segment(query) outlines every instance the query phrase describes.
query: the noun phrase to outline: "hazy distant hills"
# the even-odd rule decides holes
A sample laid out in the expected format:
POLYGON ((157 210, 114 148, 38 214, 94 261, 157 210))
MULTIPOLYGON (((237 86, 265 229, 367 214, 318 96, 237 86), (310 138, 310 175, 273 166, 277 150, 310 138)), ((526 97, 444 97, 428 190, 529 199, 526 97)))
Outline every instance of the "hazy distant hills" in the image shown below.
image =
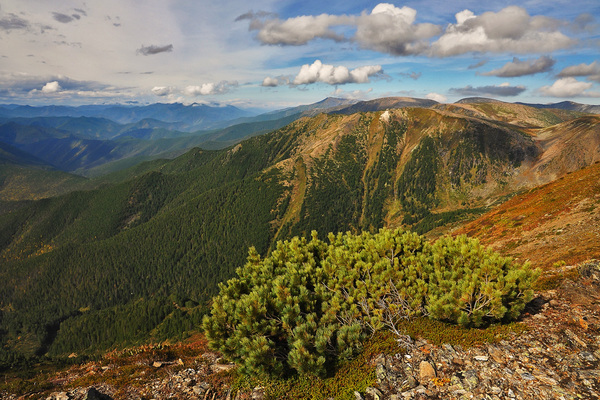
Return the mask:
POLYGON ((19 118, 54 117, 90 117, 105 118, 120 124, 136 123, 145 119, 151 119, 174 124, 174 129, 189 131, 213 128, 217 123, 251 115, 250 113, 233 106, 213 106, 201 104, 184 105, 180 103, 157 103, 152 105, 140 106, 114 105, 95 105, 74 107, 64 106, 43 106, 39 107, 10 105, 6 106, 0 106, 0 118, 19 118))
POLYGON ((585 113, 600 114, 600 105, 589 105, 577 103, 569 101, 565 101, 565 102, 545 104, 539 104, 517 103, 537 108, 553 108, 567 110, 583 112, 585 113))

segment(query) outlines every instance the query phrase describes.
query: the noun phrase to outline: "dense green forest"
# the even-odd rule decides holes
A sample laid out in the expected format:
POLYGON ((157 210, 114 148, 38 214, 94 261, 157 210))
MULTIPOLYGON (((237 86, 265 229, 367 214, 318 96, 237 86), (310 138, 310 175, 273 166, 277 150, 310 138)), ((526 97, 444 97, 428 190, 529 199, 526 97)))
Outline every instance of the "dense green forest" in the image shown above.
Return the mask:
POLYGON ((229 149, 214 151, 194 149, 172 161, 151 161, 95 182, 99 188, 31 202, 3 203, 0 218, 0 364, 5 367, 36 356, 82 354, 146 340, 166 340, 198 328, 198 322, 218 290, 217 284, 231 278, 244 263, 250 246, 265 256, 277 241, 298 235, 306 237, 313 229, 321 232, 374 231, 386 225, 386 217, 392 208, 404 224, 423 232, 448 222, 481 213, 481 209, 435 212, 452 166, 465 173, 474 170, 447 154, 464 155, 466 151, 454 146, 449 153, 445 148, 455 135, 466 137, 468 150, 477 153, 481 170, 488 167, 495 146, 488 144, 491 131, 507 150, 495 155, 496 169, 519 162, 528 155, 512 149, 502 137, 520 137, 520 133, 480 126, 434 136, 418 131, 415 143, 407 140, 411 119, 398 117, 380 123, 379 113, 363 113, 350 116, 333 115, 302 119, 269 134, 251 138, 229 149), (320 140, 325 151, 314 156, 305 149, 320 140), (306 177, 290 165, 304 165, 306 177), (321 139, 332 132, 337 132, 334 139, 321 139))

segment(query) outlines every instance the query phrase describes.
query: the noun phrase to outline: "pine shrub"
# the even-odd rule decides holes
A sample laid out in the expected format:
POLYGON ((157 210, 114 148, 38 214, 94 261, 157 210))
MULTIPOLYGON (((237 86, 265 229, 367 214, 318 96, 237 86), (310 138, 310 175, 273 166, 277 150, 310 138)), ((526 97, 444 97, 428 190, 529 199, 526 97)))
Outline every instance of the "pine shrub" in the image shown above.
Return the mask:
POLYGON ((246 265, 236 271, 238 276, 220 285, 220 293, 213 300, 211 315, 204 317, 203 326, 211 347, 238 364, 244 372, 253 374, 282 375, 293 373, 322 375, 340 360, 354 355, 367 335, 387 328, 398 336, 403 336, 402 322, 410 318, 423 316, 464 326, 477 327, 493 322, 516 319, 532 296, 531 286, 538 274, 526 264, 522 266, 480 245, 478 241, 464 236, 441 238, 432 245, 419 235, 401 230, 382 229, 377 234, 329 234, 329 244, 319 240, 315 231, 310 240, 296 237, 279 243, 269 256, 263 258, 251 247, 246 265))

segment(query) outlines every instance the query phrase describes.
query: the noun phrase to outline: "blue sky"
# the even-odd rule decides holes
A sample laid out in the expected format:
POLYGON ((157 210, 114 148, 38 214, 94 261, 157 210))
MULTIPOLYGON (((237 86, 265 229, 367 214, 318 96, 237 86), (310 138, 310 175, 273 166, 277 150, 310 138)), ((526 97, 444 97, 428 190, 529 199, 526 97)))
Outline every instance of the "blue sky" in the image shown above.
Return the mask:
POLYGON ((0 5, 0 103, 32 104, 151 103, 157 102, 214 103, 271 109, 315 102, 329 96, 369 99, 388 96, 408 96, 452 102, 464 97, 481 96, 512 102, 549 103, 567 100, 600 105, 600 3, 596 0, 534 0, 517 2, 469 0, 450 1, 428 0, 384 3, 352 0, 256 1, 225 0, 220 2, 171 0, 58 0, 4 0, 0 5))

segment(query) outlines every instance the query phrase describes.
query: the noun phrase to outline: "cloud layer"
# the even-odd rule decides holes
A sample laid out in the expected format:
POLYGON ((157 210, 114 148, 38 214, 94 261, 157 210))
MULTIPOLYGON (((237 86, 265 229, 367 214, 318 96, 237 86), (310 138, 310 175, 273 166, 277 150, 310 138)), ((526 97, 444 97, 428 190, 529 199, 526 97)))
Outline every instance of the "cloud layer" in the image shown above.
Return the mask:
POLYGON ((537 59, 533 59, 522 61, 515 57, 512 62, 507 63, 503 67, 487 72, 480 74, 486 76, 509 77, 517 77, 536 74, 538 73, 550 71, 556 62, 555 60, 547 56, 543 56, 537 59))
POLYGON ((486 12, 479 16, 467 9, 456 14, 456 24, 450 24, 440 38, 432 44, 431 54, 440 57, 454 56, 467 53, 496 53, 509 52, 522 54, 531 53, 546 53, 571 47, 577 42, 559 31, 561 25, 560 21, 543 16, 530 16, 524 8, 517 6, 509 6, 496 13, 492 12, 486 12))
POLYGON ((448 92, 461 96, 484 96, 497 97, 511 97, 516 96, 522 93, 527 89, 523 86, 512 86, 507 83, 499 85, 492 85, 476 87, 469 85, 462 88, 451 88, 448 92))
POLYGON ((577 42, 560 31, 564 24, 555 19, 542 16, 530 16, 524 8, 517 6, 509 6, 497 12, 487 12, 478 16, 469 10, 464 10, 456 14, 456 23, 448 25, 444 30, 441 26, 429 23, 416 23, 417 11, 407 6, 400 8, 388 3, 380 3, 369 13, 364 13, 358 16, 322 14, 315 16, 301 16, 282 20, 267 13, 246 13, 235 20, 249 20, 249 29, 256 32, 256 37, 261 43, 271 45, 304 45, 317 38, 356 43, 362 48, 398 56, 407 55, 426 55, 440 57, 447 57, 470 53, 497 53, 510 52, 522 54, 550 52, 571 47, 577 42), (345 26, 346 30, 334 29, 345 26), (437 40, 430 42, 433 38, 438 36, 437 40))

